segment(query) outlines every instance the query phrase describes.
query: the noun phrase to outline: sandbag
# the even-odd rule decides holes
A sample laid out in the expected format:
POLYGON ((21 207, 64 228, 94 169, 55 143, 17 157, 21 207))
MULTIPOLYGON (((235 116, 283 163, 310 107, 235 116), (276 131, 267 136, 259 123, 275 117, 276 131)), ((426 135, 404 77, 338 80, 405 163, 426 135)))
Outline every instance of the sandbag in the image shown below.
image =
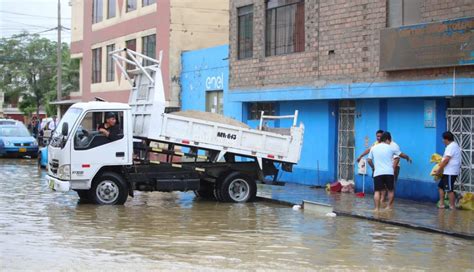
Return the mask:
POLYGON ((439 181, 442 177, 442 174, 438 175, 436 175, 436 173, 439 168, 439 164, 442 160, 442 156, 439 154, 435 153, 431 155, 430 162, 432 163, 436 163, 432 169, 430 173, 431 177, 432 175, 435 181, 439 181))
POLYGON ((461 209, 474 211, 474 194, 473 194, 469 192, 467 193, 465 193, 459 202, 459 206, 461 209))

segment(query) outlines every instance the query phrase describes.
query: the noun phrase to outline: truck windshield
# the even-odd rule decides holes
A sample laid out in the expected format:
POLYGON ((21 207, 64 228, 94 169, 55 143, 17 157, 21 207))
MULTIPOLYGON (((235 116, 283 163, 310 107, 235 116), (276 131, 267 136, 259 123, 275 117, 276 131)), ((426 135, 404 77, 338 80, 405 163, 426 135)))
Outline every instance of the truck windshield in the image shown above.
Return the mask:
POLYGON ((64 123, 68 123, 68 133, 66 137, 67 138, 71 131, 75 123, 78 119, 81 113, 82 113, 82 109, 76 108, 70 108, 61 119, 59 123, 54 131, 52 135, 52 140, 50 145, 55 146, 61 142, 62 141, 60 141, 55 140, 60 138, 61 134, 62 127, 64 123))

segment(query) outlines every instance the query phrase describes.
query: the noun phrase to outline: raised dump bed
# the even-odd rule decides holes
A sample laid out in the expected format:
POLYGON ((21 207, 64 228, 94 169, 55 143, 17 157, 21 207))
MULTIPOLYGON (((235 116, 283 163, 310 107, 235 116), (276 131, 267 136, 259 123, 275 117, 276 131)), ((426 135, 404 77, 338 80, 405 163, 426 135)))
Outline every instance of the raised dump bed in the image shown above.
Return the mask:
MULTIPOLYGON (((179 113, 175 114, 165 113, 166 105, 164 90, 160 67, 160 61, 153 60, 154 65, 144 67, 135 63, 137 69, 133 71, 135 78, 130 96, 129 103, 132 109, 132 119, 134 137, 161 142, 171 143, 215 151, 219 152, 218 160, 228 153, 248 157, 255 157, 261 168, 263 159, 291 164, 299 162, 302 147, 304 128, 303 124, 297 125, 297 110, 294 115, 286 116, 265 116, 262 111, 259 129, 250 128, 235 120, 231 121, 227 117, 209 114, 193 114, 179 113), (265 119, 281 119, 290 117, 293 121, 291 128, 267 128, 263 126, 265 119)), ((133 60, 136 55, 134 51, 127 50, 128 58, 133 60)), ((114 55, 118 61, 119 66, 124 58, 118 55, 114 55)))

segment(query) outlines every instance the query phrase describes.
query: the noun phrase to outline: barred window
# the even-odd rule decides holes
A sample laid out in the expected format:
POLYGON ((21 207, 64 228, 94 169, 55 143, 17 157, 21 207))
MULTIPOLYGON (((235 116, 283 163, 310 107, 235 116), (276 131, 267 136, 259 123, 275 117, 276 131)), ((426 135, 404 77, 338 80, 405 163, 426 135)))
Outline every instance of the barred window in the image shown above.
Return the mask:
POLYGON ((103 5, 102 0, 94 0, 93 3, 93 15, 92 22, 95 23, 101 22, 103 18, 103 5))
MULTIPOLYGON (((154 59, 156 58, 156 35, 155 34, 151 35, 142 37, 142 54, 154 59)), ((148 60, 143 60, 143 65, 146 66, 151 65, 154 63, 148 60)))
POLYGON ((253 54, 253 4, 248 6, 242 7, 237 9, 238 17, 238 59, 252 58, 253 54))
POLYGON ((255 103, 250 103, 248 107, 249 112, 248 113, 248 119, 251 120, 256 120, 260 119, 261 115, 261 112, 264 111, 264 115, 275 115, 275 110, 276 106, 275 103, 270 102, 268 103, 257 102, 255 103))
POLYGON ((115 79, 115 67, 114 62, 111 55, 109 53, 115 50, 115 45, 113 44, 106 46, 107 59, 107 63, 106 64, 107 68, 106 73, 106 80, 107 82, 114 81, 115 79))
POLYGON ((101 64, 102 66, 101 59, 102 55, 101 52, 101 48, 97 48, 92 50, 92 83, 100 83, 101 81, 101 64))
POLYGON ((303 52, 305 44, 305 34, 304 27, 305 23, 304 8, 304 0, 268 0, 266 8, 266 42, 265 47, 267 56, 279 55, 297 52, 303 52))

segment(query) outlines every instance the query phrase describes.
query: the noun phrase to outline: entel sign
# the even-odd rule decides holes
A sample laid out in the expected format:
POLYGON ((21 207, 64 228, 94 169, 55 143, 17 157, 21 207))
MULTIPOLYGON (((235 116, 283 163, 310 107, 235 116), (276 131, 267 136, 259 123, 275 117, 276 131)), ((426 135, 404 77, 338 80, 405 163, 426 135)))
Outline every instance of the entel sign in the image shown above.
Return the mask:
POLYGON ((210 76, 206 78, 205 84, 206 90, 223 90, 224 88, 224 76, 222 72, 221 75, 214 76, 210 76))

